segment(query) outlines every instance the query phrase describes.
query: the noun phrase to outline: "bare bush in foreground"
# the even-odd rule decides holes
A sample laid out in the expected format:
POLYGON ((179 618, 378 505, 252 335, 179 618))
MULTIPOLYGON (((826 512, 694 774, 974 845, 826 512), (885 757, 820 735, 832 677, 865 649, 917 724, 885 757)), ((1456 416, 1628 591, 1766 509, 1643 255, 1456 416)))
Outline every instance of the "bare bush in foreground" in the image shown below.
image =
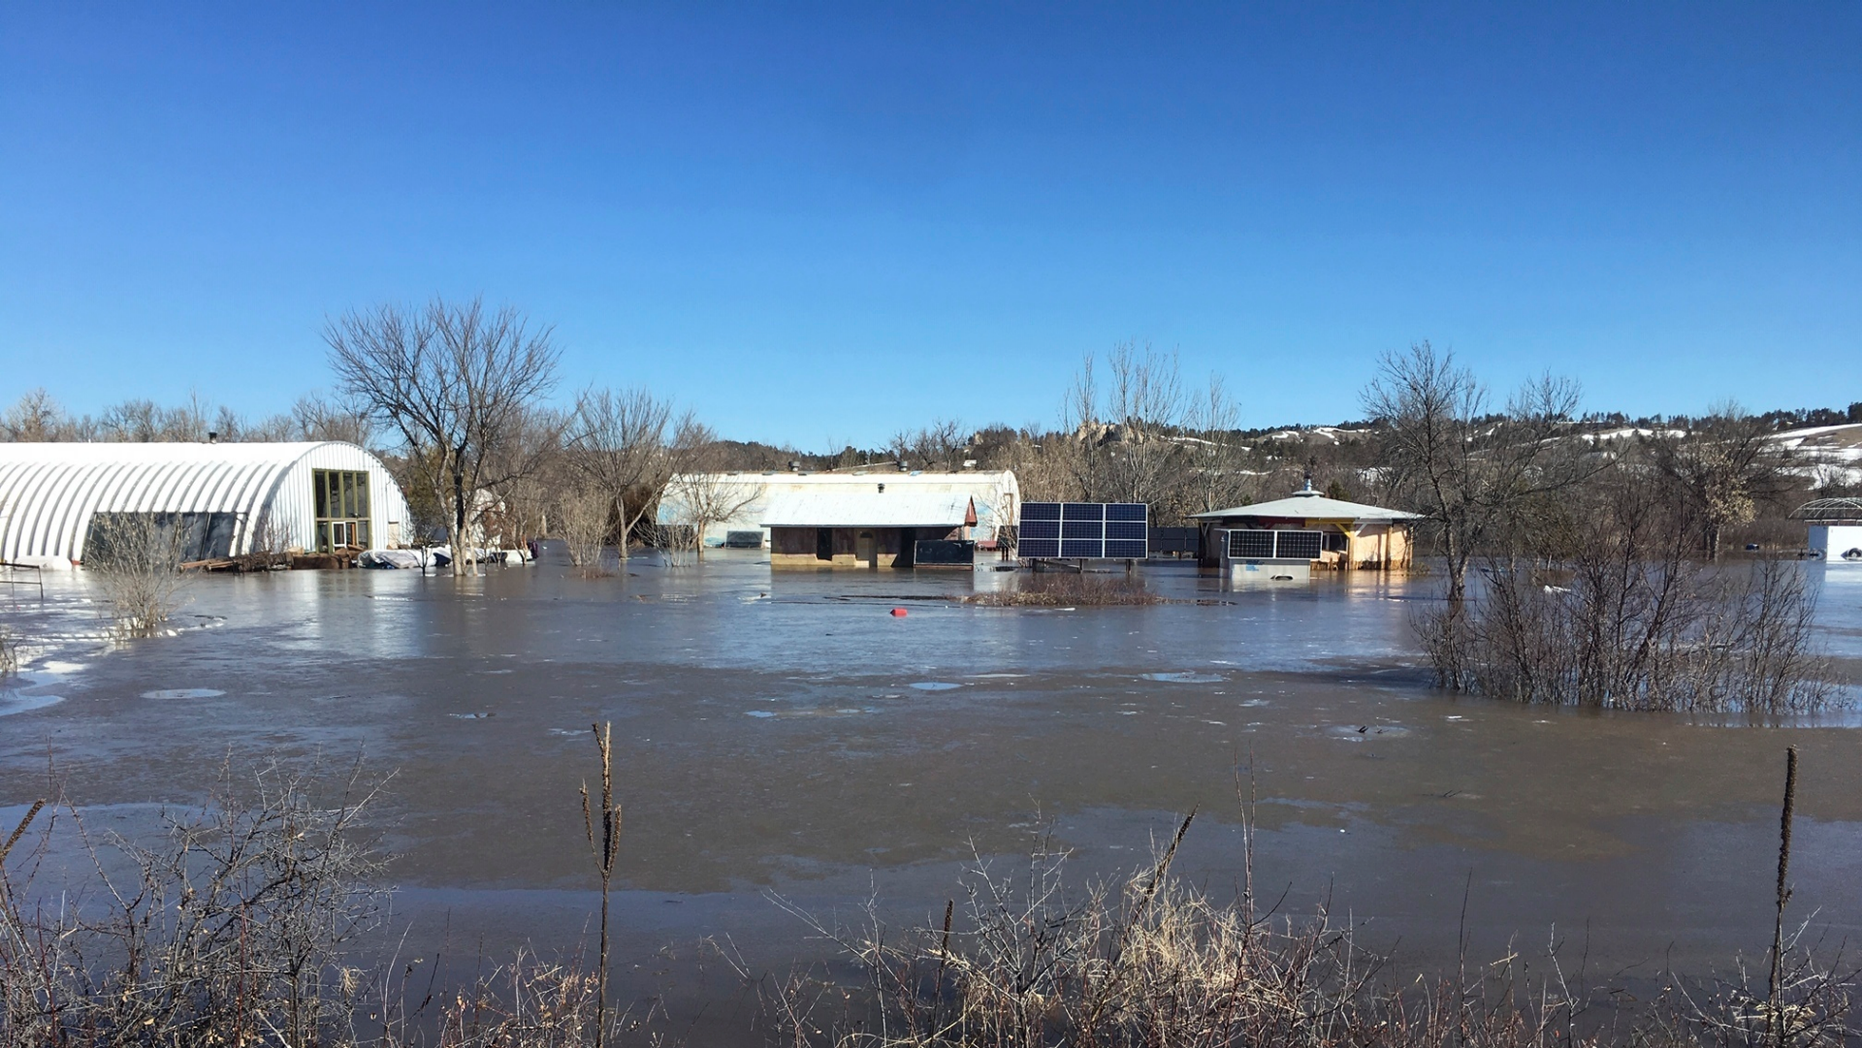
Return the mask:
POLYGON ((164 836, 151 843, 88 836, 75 809, 66 809, 94 854, 102 891, 79 893, 55 908, 34 907, 30 876, 21 884, 0 868, 0 1042, 19 1045, 165 1044, 323 1044, 350 1035, 364 974, 345 966, 342 947, 377 920, 381 893, 368 887, 381 863, 358 820, 375 793, 353 773, 334 798, 314 789, 314 771, 295 771, 274 763, 260 767, 247 782, 224 770, 214 800, 200 811, 166 811, 164 836))

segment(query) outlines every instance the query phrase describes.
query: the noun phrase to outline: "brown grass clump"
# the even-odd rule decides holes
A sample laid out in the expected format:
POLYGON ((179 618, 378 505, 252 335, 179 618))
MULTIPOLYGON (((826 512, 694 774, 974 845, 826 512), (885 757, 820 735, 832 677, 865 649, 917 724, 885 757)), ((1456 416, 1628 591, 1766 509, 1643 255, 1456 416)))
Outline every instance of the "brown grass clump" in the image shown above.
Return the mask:
POLYGON ((1639 999, 1621 985, 1589 986, 1582 971, 1568 971, 1555 938, 1535 959, 1516 949, 1493 963, 1433 976, 1405 973, 1357 944, 1352 926, 1338 923, 1324 906, 1303 919, 1257 911, 1250 871, 1238 902, 1223 905, 1172 875, 1171 865, 1190 818, 1153 860, 1123 881, 1070 890, 1062 877, 1066 855, 1042 840, 1025 867, 1001 875, 980 859, 965 876, 963 898, 947 903, 941 924, 906 930, 886 928, 874 915, 857 931, 829 926, 789 907, 844 950, 862 976, 856 987, 826 966, 774 987, 766 999, 779 1033, 792 1048, 1034 1048, 1053 1045, 1136 1048, 1184 1045, 1214 1048, 1600 1048, 1613 1045, 1807 1048, 1855 1043, 1857 1032, 1849 1024, 1851 978, 1814 962, 1793 936, 1783 940, 1775 988, 1755 985, 1742 963, 1731 978, 1702 984, 1662 971, 1653 999, 1639 999))
POLYGON ((1168 603, 1167 599, 1149 592, 1140 576, 1133 574, 1115 575, 1043 572, 1020 575, 1016 588, 977 594, 965 598, 967 603, 991 607, 1017 607, 1124 606, 1168 603))

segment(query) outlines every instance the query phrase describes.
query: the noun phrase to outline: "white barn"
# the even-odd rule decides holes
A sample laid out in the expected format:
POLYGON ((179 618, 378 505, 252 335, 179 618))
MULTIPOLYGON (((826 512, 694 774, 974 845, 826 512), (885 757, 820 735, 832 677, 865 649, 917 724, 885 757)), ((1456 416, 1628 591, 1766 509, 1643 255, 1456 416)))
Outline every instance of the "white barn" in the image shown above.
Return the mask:
POLYGON ((362 447, 342 442, 241 443, 174 443, 0 443, 0 561, 56 567, 82 561, 93 518, 101 514, 154 514, 188 529, 189 559, 234 556, 265 549, 326 550, 339 547, 389 547, 411 542, 411 521, 404 495, 381 461, 362 447))
MULTIPOLYGON (((976 541, 984 548, 993 548, 1000 530, 1018 522, 1020 489, 1011 471, 906 472, 884 469, 864 469, 850 472, 737 472, 674 477, 660 502, 656 519, 660 525, 692 525, 696 516, 686 504, 691 490, 706 491, 709 502, 731 508, 729 519, 708 522, 701 540, 711 547, 770 548, 771 525, 832 524, 833 508, 844 506, 846 496, 889 493, 897 500, 930 500, 973 507, 974 520, 968 522, 963 537, 976 541)), ((965 524, 962 511, 950 523, 965 524)), ((909 522, 928 525, 935 521, 928 519, 909 522)))

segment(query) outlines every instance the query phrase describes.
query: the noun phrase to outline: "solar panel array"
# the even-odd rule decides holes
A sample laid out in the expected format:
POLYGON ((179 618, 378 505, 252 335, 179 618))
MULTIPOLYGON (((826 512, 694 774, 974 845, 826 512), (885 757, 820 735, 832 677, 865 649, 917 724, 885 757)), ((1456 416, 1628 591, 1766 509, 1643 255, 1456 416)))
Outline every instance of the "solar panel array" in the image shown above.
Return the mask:
POLYGON ((1148 555, 1148 506, 1144 504, 1027 502, 1021 506, 1018 550, 1021 557, 1035 559, 1145 559, 1148 555))
POLYGON ((1320 557, 1323 544, 1323 533, 1316 530, 1230 530, 1228 534, 1229 559, 1261 559, 1280 558, 1313 560, 1320 557))

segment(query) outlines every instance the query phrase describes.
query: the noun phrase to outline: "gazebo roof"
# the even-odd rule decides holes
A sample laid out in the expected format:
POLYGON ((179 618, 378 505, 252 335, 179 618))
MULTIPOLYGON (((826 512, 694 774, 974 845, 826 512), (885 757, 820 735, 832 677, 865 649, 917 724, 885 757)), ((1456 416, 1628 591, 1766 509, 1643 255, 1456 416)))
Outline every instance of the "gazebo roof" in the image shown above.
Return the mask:
POLYGON ((1422 519, 1420 515, 1398 510, 1329 498, 1311 488, 1310 484, 1287 498, 1195 514, 1192 519, 1213 520, 1233 518, 1265 518, 1402 522, 1422 519))
POLYGON ((1789 514, 1793 518, 1813 523, 1862 522, 1862 498, 1833 497, 1811 500, 1789 514))

